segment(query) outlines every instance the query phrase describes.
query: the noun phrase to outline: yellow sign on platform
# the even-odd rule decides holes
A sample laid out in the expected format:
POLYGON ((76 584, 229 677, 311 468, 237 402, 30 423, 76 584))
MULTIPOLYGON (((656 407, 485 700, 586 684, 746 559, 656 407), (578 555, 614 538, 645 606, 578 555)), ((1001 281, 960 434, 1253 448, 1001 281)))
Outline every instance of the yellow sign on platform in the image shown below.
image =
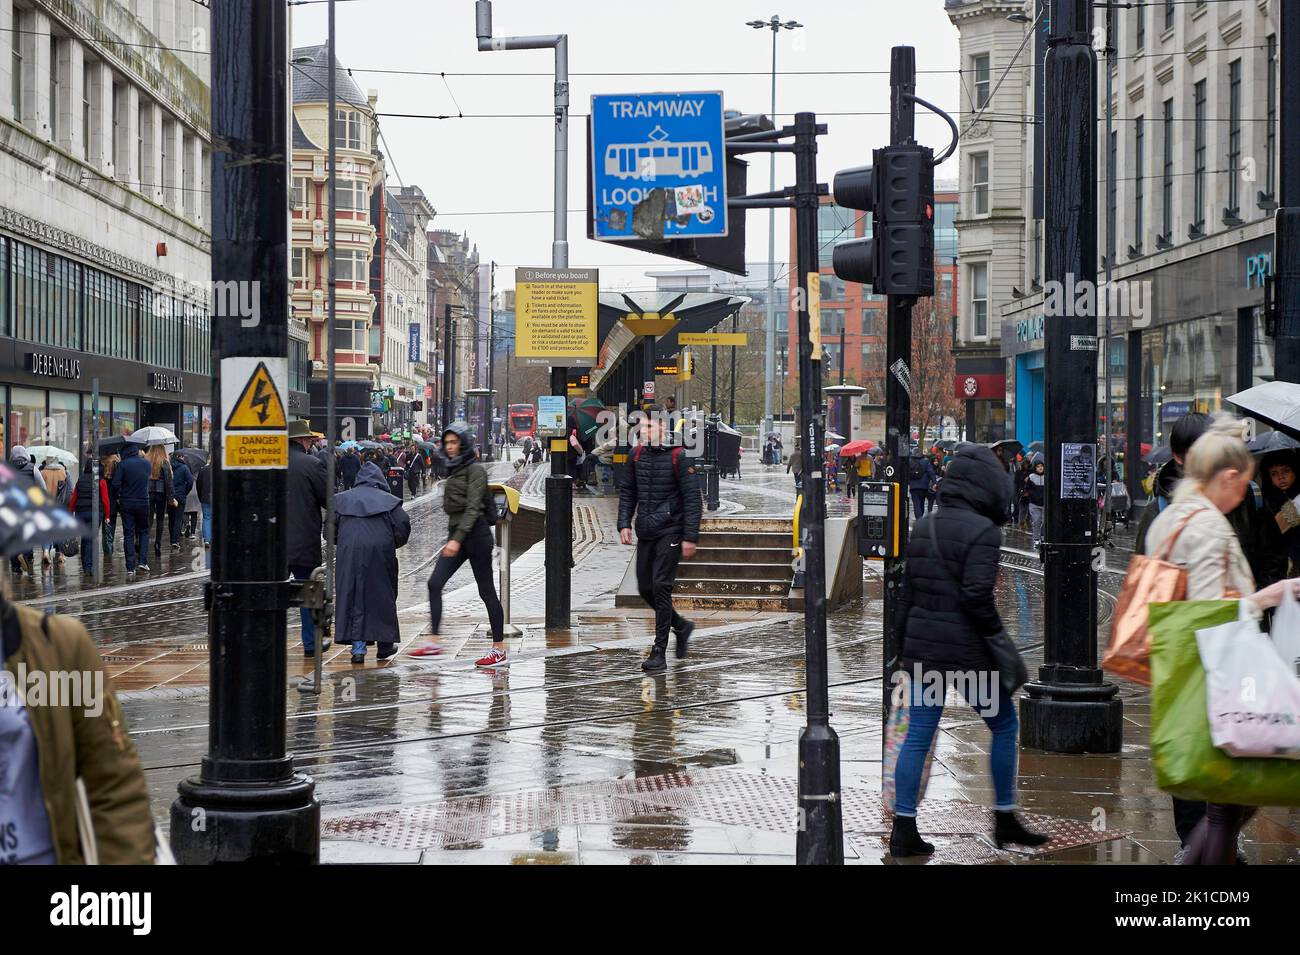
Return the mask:
POLYGON ((556 367, 595 366, 598 352, 597 324, 598 269, 516 268, 515 355, 528 363, 556 367))
POLYGON ((221 360, 222 422, 222 466, 228 470, 285 469, 288 465, 287 413, 283 397, 287 380, 287 359, 281 358, 234 357, 221 360))
POLYGON ((742 347, 747 345, 747 334, 742 332, 738 333, 683 333, 678 334, 678 343, 683 346, 731 346, 742 347))

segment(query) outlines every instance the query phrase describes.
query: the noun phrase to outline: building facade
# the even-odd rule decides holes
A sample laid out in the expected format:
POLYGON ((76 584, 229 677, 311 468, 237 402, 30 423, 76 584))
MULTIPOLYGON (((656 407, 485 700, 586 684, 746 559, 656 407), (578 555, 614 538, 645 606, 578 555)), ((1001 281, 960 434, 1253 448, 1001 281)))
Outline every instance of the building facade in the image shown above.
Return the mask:
POLYGON ((335 342, 328 342, 328 297, 329 267, 328 70, 327 48, 322 45, 295 49, 292 55, 293 109, 291 199, 291 391, 309 392, 309 416, 318 431, 324 431, 328 351, 333 349, 336 365, 336 404, 341 436, 364 438, 371 434, 372 393, 377 387, 381 341, 372 333, 377 300, 370 287, 378 233, 372 217, 372 198, 382 184, 381 158, 375 149, 374 105, 343 68, 334 63, 336 88, 337 209, 334 213, 337 253, 335 342))
POLYGON ((4 406, 3 446, 53 444, 79 455, 93 435, 126 434, 148 423, 166 426, 186 445, 208 447, 211 428, 210 308, 208 10, 190 0, 59 0, 0 0, 0 224, 0 401, 4 406))
MULTIPOLYGON (((463 396, 465 389, 479 386, 481 349, 486 347, 490 317, 481 313, 480 278, 480 262, 477 247, 471 243, 468 235, 445 229, 435 229, 428 232, 429 245, 437 250, 436 258, 430 257, 430 268, 437 283, 435 315, 443 322, 450 307, 451 349, 444 338, 440 339, 444 357, 451 354, 452 420, 465 415, 463 396)), ((440 392, 436 397, 441 402, 440 392)))
POLYGON ((427 332, 427 225, 432 217, 432 208, 417 187, 409 187, 405 196, 389 190, 386 195, 384 218, 384 342, 381 357, 379 387, 389 400, 389 409, 378 423, 385 431, 408 430, 417 423, 423 424, 424 394, 428 373, 425 339, 427 332))
MULTIPOLYGON (((1109 341, 1105 316, 1099 315, 1098 405, 1100 441, 1109 429, 1120 471, 1139 500, 1140 454, 1165 442, 1174 420, 1191 410, 1217 411, 1229 395, 1273 377, 1273 347, 1263 317, 1265 279, 1272 274, 1273 221, 1277 193, 1279 89, 1277 0, 1222 0, 1214 3, 1146 3, 1097 15, 1112 49, 1098 64, 1099 275, 1095 277, 1111 314, 1109 341), (1105 95, 1107 69, 1112 89, 1109 139, 1105 95), (1106 220, 1114 220, 1114 238, 1108 242, 1106 220), (1112 405, 1105 403, 1108 378, 1112 405)), ((989 123, 1023 131, 1018 156, 999 153, 989 166, 989 206, 1005 187, 1024 219, 1024 240, 996 245, 987 298, 1005 365, 1008 429, 1023 442, 1041 439, 1047 406, 1043 387, 1042 170, 1045 158, 1036 124, 989 123)), ((978 103, 985 75, 995 88, 1003 71, 1008 79, 988 101, 995 119, 1016 113, 1041 117, 1041 66, 1047 25, 1039 15, 1041 0, 1012 4, 948 1, 948 12, 962 33, 963 58, 978 56, 977 40, 993 51, 987 67, 973 58, 963 64, 965 85, 978 103)), ((978 199, 981 183, 978 138, 962 143, 963 168, 978 199)), ((973 227, 961 223, 963 267, 968 267, 966 233, 973 227)), ((974 316, 972 300, 965 297, 965 321, 974 316)))

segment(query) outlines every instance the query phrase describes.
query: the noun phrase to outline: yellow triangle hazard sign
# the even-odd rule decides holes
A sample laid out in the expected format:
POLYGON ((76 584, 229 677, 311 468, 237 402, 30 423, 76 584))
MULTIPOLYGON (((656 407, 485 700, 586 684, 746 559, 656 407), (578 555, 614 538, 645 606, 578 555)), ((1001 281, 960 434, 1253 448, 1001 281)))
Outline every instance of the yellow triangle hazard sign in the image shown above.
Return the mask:
POLYGON ((280 394, 264 362, 259 362, 241 393, 225 423, 225 429, 232 430, 280 431, 287 429, 287 418, 280 394))

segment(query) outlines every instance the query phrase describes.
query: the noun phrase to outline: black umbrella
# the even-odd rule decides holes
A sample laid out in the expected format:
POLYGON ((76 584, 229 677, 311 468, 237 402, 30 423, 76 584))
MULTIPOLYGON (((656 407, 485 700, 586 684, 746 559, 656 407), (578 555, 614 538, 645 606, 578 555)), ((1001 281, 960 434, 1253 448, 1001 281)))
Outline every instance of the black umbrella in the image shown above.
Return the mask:
POLYGON ((1226 399, 1242 411, 1294 437, 1300 437, 1300 384, 1281 381, 1273 381, 1242 391, 1226 399))
POLYGON ((0 555, 10 557, 45 545, 83 536, 85 529, 83 524, 41 486, 36 486, 19 477, 13 469, 0 463, 0 555))
POLYGON ((176 450, 175 455, 183 460, 191 469, 196 471, 202 468, 208 462, 208 453, 200 449, 188 447, 176 450))
POLYGON ((120 435, 101 438, 98 443, 97 448, 98 454, 102 456, 106 456, 114 454, 120 454, 124 448, 126 443, 126 438, 120 435))
POLYGON ((1154 449, 1143 456, 1143 461, 1148 464, 1153 465, 1163 465, 1172 459, 1172 451, 1169 445, 1164 445, 1154 449))
POLYGON ((1255 454, 1263 454, 1274 451, 1295 449, 1300 447, 1300 441, 1286 433, 1274 430, 1260 434, 1248 442, 1248 449, 1255 454))

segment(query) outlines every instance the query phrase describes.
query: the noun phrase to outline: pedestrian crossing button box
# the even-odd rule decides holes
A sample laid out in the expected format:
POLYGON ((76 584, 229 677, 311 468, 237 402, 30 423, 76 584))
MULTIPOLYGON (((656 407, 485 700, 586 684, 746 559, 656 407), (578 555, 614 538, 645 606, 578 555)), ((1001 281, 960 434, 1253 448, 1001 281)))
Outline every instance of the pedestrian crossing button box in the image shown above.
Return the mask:
POLYGON ((900 556, 900 536, 899 519, 904 512, 901 503, 901 484, 889 482, 864 482, 859 486, 858 499, 858 539, 860 556, 869 559, 895 558, 900 556))

